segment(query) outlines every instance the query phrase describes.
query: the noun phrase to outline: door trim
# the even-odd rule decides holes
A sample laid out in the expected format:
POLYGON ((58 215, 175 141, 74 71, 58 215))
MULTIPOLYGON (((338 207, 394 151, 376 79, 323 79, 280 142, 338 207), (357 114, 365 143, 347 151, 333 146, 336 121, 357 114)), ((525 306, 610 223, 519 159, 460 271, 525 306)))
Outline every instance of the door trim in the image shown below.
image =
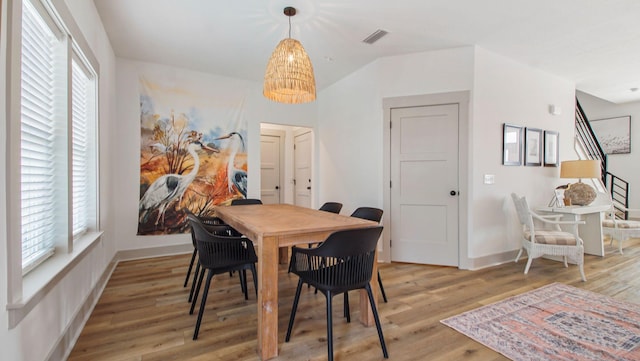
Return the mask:
MULTIPOLYGON (((267 136, 273 136, 279 138, 279 156, 278 154, 280 164, 279 168, 279 203, 284 203, 285 194, 286 190, 284 186, 286 185, 285 178, 285 148, 286 132, 283 130, 265 128, 260 130, 260 136, 264 135, 267 136)), ((260 191, 262 191, 262 182, 260 185, 260 191)))
MULTIPOLYGON (((310 206, 312 208, 317 208, 315 197, 316 193, 315 189, 318 182, 315 177, 316 171, 315 167, 316 163, 315 146, 316 142, 315 137, 315 133, 313 128, 306 127, 302 127, 294 130, 293 135, 293 147, 292 151, 293 159, 293 179, 297 179, 296 168, 296 152, 295 148, 296 144, 296 137, 304 135, 309 133, 310 139, 310 155, 309 153, 310 169, 311 189, 309 194, 310 206)), ((296 201, 296 186, 294 183, 293 188, 293 205, 297 204, 296 201)))
MULTIPOLYGON (((398 97, 383 98, 383 145, 383 205, 384 214, 391 215, 391 190, 390 186, 391 176, 391 133, 390 129, 391 119, 391 109, 396 108, 426 106, 449 104, 459 104, 459 153, 458 167, 459 181, 459 195, 458 224, 459 244, 458 263, 460 269, 469 269, 468 246, 469 239, 468 229, 469 216, 468 211, 470 207, 469 202, 472 198, 470 194, 471 189, 469 181, 470 148, 469 115, 469 91, 454 92, 398 97)), ((385 262, 391 262, 390 239, 391 217, 383 217, 383 236, 382 249, 378 259, 385 262)))

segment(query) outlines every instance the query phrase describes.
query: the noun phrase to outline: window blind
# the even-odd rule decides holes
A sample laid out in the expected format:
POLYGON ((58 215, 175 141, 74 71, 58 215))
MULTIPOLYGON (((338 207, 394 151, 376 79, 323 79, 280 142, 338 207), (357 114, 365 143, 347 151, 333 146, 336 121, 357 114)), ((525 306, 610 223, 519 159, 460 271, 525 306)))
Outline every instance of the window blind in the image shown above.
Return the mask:
POLYGON ((53 254, 55 229, 54 218, 54 194, 55 190, 54 167, 54 43, 57 39, 36 11, 28 1, 23 1, 21 80, 21 216, 22 242, 22 262, 23 272, 33 267, 49 256, 53 254))
POLYGON ((73 236, 76 237, 87 231, 89 210, 89 174, 89 135, 88 131, 89 127, 88 88, 90 80, 81 67, 74 59, 72 63, 72 172, 72 224, 73 236))

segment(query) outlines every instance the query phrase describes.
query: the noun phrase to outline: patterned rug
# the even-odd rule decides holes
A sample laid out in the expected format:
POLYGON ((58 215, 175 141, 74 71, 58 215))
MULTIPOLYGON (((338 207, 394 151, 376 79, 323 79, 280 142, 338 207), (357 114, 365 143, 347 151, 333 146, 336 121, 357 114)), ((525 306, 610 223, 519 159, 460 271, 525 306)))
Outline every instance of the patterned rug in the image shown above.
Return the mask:
POLYGON ((514 297, 442 320, 442 323, 513 360, 592 360, 596 361, 615 360, 640 360, 640 305, 616 300, 612 298, 559 283, 554 283, 514 297))

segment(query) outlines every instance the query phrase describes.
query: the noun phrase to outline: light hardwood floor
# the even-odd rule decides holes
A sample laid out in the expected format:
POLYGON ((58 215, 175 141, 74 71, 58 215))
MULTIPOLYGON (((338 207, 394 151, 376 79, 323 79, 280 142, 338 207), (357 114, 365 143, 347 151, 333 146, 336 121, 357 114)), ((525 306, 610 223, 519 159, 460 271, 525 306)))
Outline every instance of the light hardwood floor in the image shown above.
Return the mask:
MULTIPOLYGON (((183 361, 256 360, 256 296, 252 292, 247 302, 242 295, 237 276, 222 275, 214 277, 198 340, 191 340, 197 315, 188 315, 188 288, 182 287, 190 255, 168 257, 122 262, 117 267, 69 357, 69 361, 142 360, 179 360, 183 361)), ((438 322, 447 317, 555 282, 560 282, 628 301, 637 303, 640 295, 640 239, 634 239, 625 243, 625 255, 620 255, 607 243, 607 257, 585 256, 585 270, 588 282, 582 282, 576 265, 564 269, 561 263, 543 259, 535 260, 528 275, 522 274, 526 262, 510 263, 477 271, 464 271, 449 267, 394 263, 381 265, 380 269, 389 303, 380 302, 379 311, 391 360, 507 360, 502 356, 438 322)), ((283 343, 297 280, 295 275, 288 274, 284 265, 280 271, 279 360, 326 360, 326 322, 324 297, 307 288, 303 291, 290 343, 283 343)), ((375 327, 366 328, 358 322, 358 302, 351 304, 353 321, 348 324, 342 316, 342 296, 334 298, 334 347, 336 360, 383 360, 375 327)), ((250 276, 249 287, 253 290, 250 276)))

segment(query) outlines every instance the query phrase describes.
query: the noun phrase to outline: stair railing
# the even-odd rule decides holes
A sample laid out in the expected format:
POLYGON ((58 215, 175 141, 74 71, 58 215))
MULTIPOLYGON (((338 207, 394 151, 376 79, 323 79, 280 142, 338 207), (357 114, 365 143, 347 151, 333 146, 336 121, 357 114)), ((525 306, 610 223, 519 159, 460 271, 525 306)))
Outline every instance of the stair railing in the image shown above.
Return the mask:
POLYGON ((628 212, 621 207, 628 208, 629 196, 629 183, 621 178, 608 171, 608 156, 604 151, 597 138, 577 98, 576 99, 575 123, 576 131, 576 137, 578 141, 582 146, 588 159, 600 160, 601 166, 602 181, 605 187, 610 194, 614 204, 616 218, 628 219, 628 212))
POLYGON ((607 163, 607 156, 599 142, 579 102, 576 97, 576 119, 575 123, 576 129, 576 135, 579 141, 584 147, 588 159, 600 160, 601 164, 601 170, 602 180, 605 186, 608 186, 606 174, 608 170, 607 163))

